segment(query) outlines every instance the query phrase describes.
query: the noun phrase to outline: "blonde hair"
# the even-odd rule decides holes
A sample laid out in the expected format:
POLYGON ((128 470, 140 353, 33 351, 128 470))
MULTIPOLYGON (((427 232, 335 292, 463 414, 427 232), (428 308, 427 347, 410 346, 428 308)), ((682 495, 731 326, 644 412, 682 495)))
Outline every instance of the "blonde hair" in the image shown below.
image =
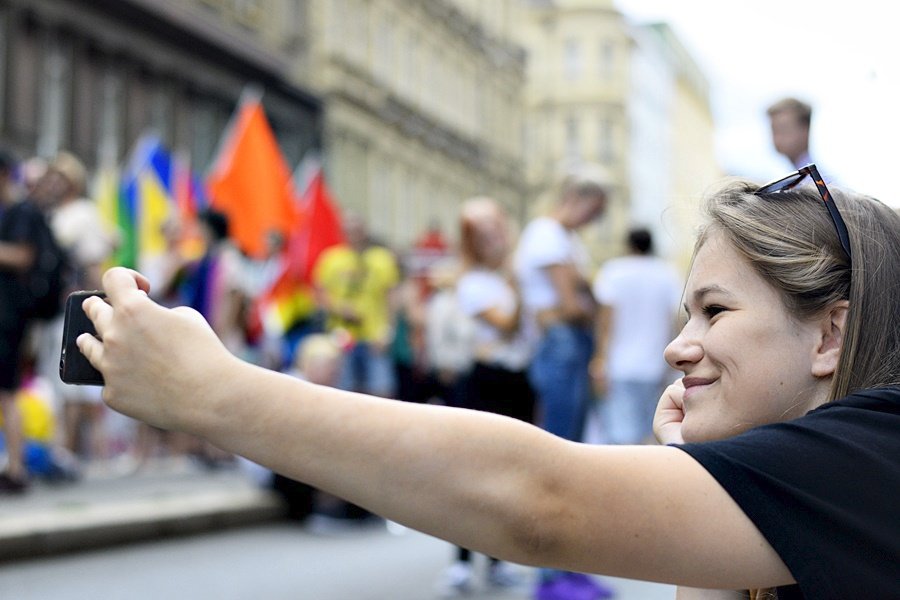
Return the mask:
POLYGON ((756 196, 757 184, 744 180, 732 180, 708 196, 706 208, 708 221, 697 241, 698 249, 713 231, 721 231, 741 255, 745 257, 762 277, 778 290, 789 312, 802 321, 824 314, 839 300, 848 300, 849 308, 841 355, 832 383, 830 401, 861 389, 900 384, 900 271, 900 215, 874 198, 844 190, 831 190, 834 200, 846 223, 851 243, 852 263, 843 251, 832 221, 816 189, 810 186, 802 186, 787 192, 756 196))
POLYGON ((85 193, 87 184, 87 172, 82 162, 74 155, 65 151, 61 151, 57 155, 49 167, 61 174, 69 183, 76 195, 80 196, 85 193))

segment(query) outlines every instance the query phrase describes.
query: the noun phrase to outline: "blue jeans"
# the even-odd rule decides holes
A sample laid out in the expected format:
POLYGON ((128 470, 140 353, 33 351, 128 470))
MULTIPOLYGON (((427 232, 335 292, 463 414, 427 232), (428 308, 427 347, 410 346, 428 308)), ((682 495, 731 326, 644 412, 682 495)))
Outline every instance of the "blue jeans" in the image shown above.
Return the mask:
POLYGON ((393 397, 395 390, 394 372, 392 361, 387 351, 379 352, 375 351, 369 343, 361 342, 356 344, 344 355, 337 386, 342 389, 385 397, 393 397))
POLYGON ((663 390, 662 384, 656 382, 611 379, 609 383, 608 389, 600 408, 603 424, 611 444, 640 444, 653 435, 652 424, 656 407, 663 390))
POLYGON ((541 427, 550 433, 571 441, 581 441, 587 411, 591 398, 591 387, 588 368, 593 349, 593 340, 588 330, 568 324, 557 324, 547 329, 539 344, 529 371, 530 378, 537 395, 541 413, 541 427))
MULTIPOLYGON (((571 441, 581 441, 588 409, 592 396, 588 367, 593 350, 593 341, 589 330, 567 324, 558 324, 547 328, 540 342, 529 371, 529 375, 537 396, 541 416, 540 425, 545 431, 571 441)), ((551 581, 566 572, 552 569, 540 569, 539 581, 551 581)))

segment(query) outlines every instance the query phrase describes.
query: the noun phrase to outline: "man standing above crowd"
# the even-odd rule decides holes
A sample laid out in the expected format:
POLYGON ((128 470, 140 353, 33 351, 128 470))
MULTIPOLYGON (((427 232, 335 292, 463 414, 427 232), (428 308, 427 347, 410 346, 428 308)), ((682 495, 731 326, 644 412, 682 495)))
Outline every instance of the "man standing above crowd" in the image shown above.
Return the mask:
POLYGON ((606 436, 613 444, 641 444, 653 438, 652 424, 657 403, 667 381, 665 377, 669 371, 664 358, 664 350, 675 333, 675 318, 680 300, 682 286, 673 268, 663 260, 653 255, 652 235, 646 228, 636 228, 627 233, 628 255, 607 261, 595 279, 593 290, 599 306, 595 353, 591 363, 591 373, 596 391, 603 396, 602 413, 606 436))
POLYGON ((23 456, 24 441, 20 416, 15 401, 15 394, 20 382, 20 367, 25 336, 29 322, 30 298, 25 282, 25 275, 33 266, 37 252, 36 242, 42 214, 28 199, 20 199, 13 186, 16 162, 9 151, 0 147, 0 412, 3 418, 3 432, 7 457, 6 470, 0 474, 0 493, 23 492, 27 487, 27 479, 23 456))
POLYGON ((770 120, 773 144, 777 152, 787 158, 796 170, 812 162, 809 150, 809 138, 812 113, 812 109, 810 105, 795 98, 785 98, 773 104, 768 108, 767 113, 770 120))

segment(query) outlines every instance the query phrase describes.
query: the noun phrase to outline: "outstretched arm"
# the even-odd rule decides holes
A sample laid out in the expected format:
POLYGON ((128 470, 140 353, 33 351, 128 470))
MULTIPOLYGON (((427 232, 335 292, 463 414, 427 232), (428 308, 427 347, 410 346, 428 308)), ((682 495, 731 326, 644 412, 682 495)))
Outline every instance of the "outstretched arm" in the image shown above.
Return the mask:
POLYGON ((779 585, 793 581, 790 573, 759 532, 715 480, 687 454, 670 447, 603 447, 569 443, 521 422, 486 413, 397 402, 321 387, 244 363, 230 355, 194 311, 158 307, 139 288, 147 283, 124 269, 112 269, 103 277, 110 304, 95 298, 84 304, 103 341, 83 334, 78 345, 105 377, 104 398, 112 408, 158 426, 187 431, 207 438, 216 445, 363 506, 383 516, 466 547, 517 562, 704 587, 741 588, 779 585))

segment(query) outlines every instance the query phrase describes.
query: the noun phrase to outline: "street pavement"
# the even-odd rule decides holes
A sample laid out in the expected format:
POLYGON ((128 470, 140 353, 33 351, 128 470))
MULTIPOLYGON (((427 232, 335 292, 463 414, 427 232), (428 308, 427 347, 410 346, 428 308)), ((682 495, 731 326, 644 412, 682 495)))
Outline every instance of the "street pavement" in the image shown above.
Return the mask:
POLYGON ((38 480, 25 495, 4 495, 0 501, 0 562, 146 539, 156 539, 274 519, 283 514, 283 507, 275 494, 259 488, 242 470, 233 468, 210 470, 188 459, 154 461, 140 471, 125 474, 115 463, 88 470, 81 480, 50 485, 38 480))
MULTIPOLYGON (((80 482, 51 486, 37 483, 27 495, 0 497, 0 599, 28 600, 98 598, 154 599, 159 598, 302 598, 312 600, 415 600, 436 598, 435 584, 454 553, 451 544, 393 524, 376 521, 364 527, 338 528, 328 523, 308 522, 303 526, 281 520, 284 509, 279 499, 267 490, 261 489, 246 471, 236 468, 209 470, 189 460, 155 462, 139 472, 125 475, 113 468, 91 472, 80 482)), ((604 577, 617 591, 617 600, 662 600, 674 597, 674 587, 604 577)), ((491 590, 479 582, 470 600, 516 600, 530 597, 535 570, 518 566, 525 585, 512 591, 491 590)), ((482 570, 486 559, 476 555, 482 570)))

